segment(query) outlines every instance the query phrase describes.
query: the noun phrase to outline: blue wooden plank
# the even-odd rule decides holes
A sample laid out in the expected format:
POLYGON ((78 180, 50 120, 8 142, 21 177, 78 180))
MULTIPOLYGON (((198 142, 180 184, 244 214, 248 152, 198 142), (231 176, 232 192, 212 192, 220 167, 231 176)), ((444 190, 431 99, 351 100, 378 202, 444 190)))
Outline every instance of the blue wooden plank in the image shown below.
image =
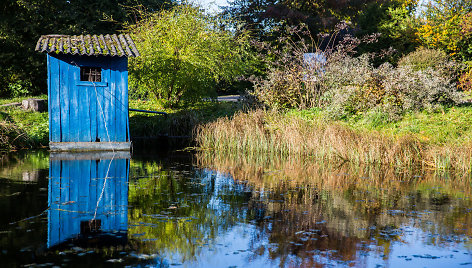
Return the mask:
POLYGON ((116 161, 115 159, 111 159, 109 165, 108 177, 106 190, 105 191, 104 201, 103 205, 106 212, 106 214, 108 222, 108 230, 111 230, 110 231, 115 229, 115 217, 116 219, 115 211, 116 213, 115 207, 115 203, 116 199, 115 195, 116 177, 116 161))
POLYGON ((124 120, 125 124, 126 140, 126 141, 130 141, 130 137, 129 118, 129 110, 128 81, 128 68, 127 70, 128 64, 128 60, 126 57, 124 64, 124 69, 125 71, 123 72, 124 78, 123 101, 125 105, 125 107, 126 107, 124 112, 125 116, 124 120))
POLYGON ((77 81, 76 84, 78 86, 91 86, 100 87, 104 87, 108 86, 108 83, 104 82, 97 82, 81 81, 77 81))
MULTIPOLYGON (((51 68, 50 57, 48 53, 47 55, 47 76, 48 96, 50 103, 51 101, 51 68)), ((52 114, 51 110, 51 106, 49 103, 48 108, 48 119, 49 127, 53 126, 52 125, 51 120, 52 117, 50 115, 52 114)), ((49 140, 52 141, 52 135, 50 130, 49 133, 49 140)))
POLYGON ((70 65, 66 62, 60 60, 60 77, 61 75, 60 91, 61 119, 60 123, 61 125, 61 141, 64 142, 70 141, 69 128, 69 109, 70 111, 69 102, 69 96, 70 88, 69 90, 70 80, 70 65))
POLYGON ((110 70, 110 76, 105 78, 110 80, 108 80, 110 86, 104 88, 105 109, 105 113, 107 132, 107 141, 115 141, 115 102, 113 96, 115 95, 116 87, 116 71, 113 67, 110 70))
POLYGON ((71 141, 76 142, 80 142, 80 127, 81 123, 79 116, 79 111, 81 103, 79 105, 79 91, 78 93, 79 87, 75 83, 80 80, 80 67, 76 66, 70 65, 74 71, 70 71, 70 76, 74 84, 71 84, 69 98, 70 96, 70 126, 69 133, 71 141))
POLYGON ((96 141, 97 137, 98 137, 97 128, 97 98, 98 100, 97 94, 96 87, 92 87, 90 93, 90 107, 89 111, 90 119, 90 126, 91 140, 92 142, 96 141))
POLYGON ((98 196, 98 201, 97 214, 99 214, 102 221, 102 229, 107 230, 109 229, 109 221, 108 216, 104 215, 105 205, 107 201, 107 189, 109 183, 108 180, 108 175, 107 173, 110 160, 100 160, 98 164, 98 171, 97 173, 100 181, 98 189, 99 189, 98 196))
POLYGON ((72 161, 66 161, 70 163, 70 178, 69 183, 70 203, 64 207, 69 211, 69 236, 74 236, 80 233, 80 222, 77 221, 77 218, 79 218, 79 214, 77 213, 78 209, 79 193, 79 188, 83 187, 82 183, 84 182, 82 172, 80 168, 80 162, 84 160, 77 161, 79 160, 72 161))
POLYGON ((68 205, 63 205, 70 201, 69 196, 70 192, 70 177, 69 173, 70 167, 70 163, 67 161, 61 161, 61 167, 62 165, 61 171, 60 190, 59 207, 60 211, 59 212, 60 226, 59 239, 62 241, 68 238, 70 233, 69 228, 69 221, 70 215, 66 210, 68 205))
POLYGON ((121 75, 118 64, 119 64, 119 61, 117 61, 112 64, 116 67, 113 68, 112 85, 111 91, 112 95, 111 102, 113 106, 111 113, 113 116, 114 131, 113 140, 116 141, 120 141, 120 118, 121 116, 120 111, 120 107, 121 103, 120 100, 121 96, 120 95, 121 91, 120 78, 121 75))
POLYGON ((107 213, 106 213, 108 220, 108 230, 114 230, 115 226, 115 220, 114 222, 115 217, 114 213, 115 196, 114 197, 115 190, 116 180, 115 182, 116 176, 116 159, 111 159, 109 163, 108 174, 108 182, 107 187, 105 192, 105 196, 104 209, 105 209, 107 213))
POLYGON ((86 212, 88 210, 90 197, 91 179, 91 160, 84 160, 79 162, 80 168, 80 185, 78 191, 79 196, 78 197, 78 211, 82 212, 86 212))
POLYGON ((85 127, 84 131, 86 134, 85 140, 90 142, 95 141, 95 139, 91 137, 93 137, 91 125, 92 119, 91 120, 92 115, 90 111, 91 109, 91 102, 90 102, 92 91, 94 91, 94 89, 90 87, 87 87, 86 90, 85 94, 86 94, 84 98, 86 102, 85 113, 85 127))
POLYGON ((116 171, 117 163, 116 159, 112 159, 111 161, 110 159, 110 165, 108 175, 108 186, 106 190, 106 197, 104 205, 107 212, 107 215, 109 223, 109 230, 116 230, 115 219, 116 218, 115 211, 116 213, 115 206, 116 199, 115 195, 116 183, 116 178, 117 174, 116 171))
POLYGON ((48 216, 48 241, 47 246, 50 247, 56 244, 60 241, 59 237, 60 227, 59 202, 60 197, 61 165, 61 161, 51 161, 49 171, 48 194, 48 203, 49 207, 48 216))
POLYGON ((116 141, 124 142, 127 141, 127 130, 126 125, 127 127, 126 121, 128 113, 127 88, 126 80, 127 76, 126 67, 126 59, 121 59, 117 62, 116 81, 117 85, 116 86, 116 91, 115 95, 116 107, 115 106, 116 112, 116 141))
MULTIPOLYGON (((105 87, 96 87, 95 89, 97 93, 97 134, 99 140, 103 142, 108 140, 107 136, 106 115, 106 100, 104 92, 105 92, 105 87)), ((110 76, 110 70, 108 69, 103 69, 102 72, 102 77, 105 79, 110 76)))
POLYGON ((49 104, 51 108, 51 113, 49 114, 50 118, 50 141, 57 142, 61 142, 61 126, 60 121, 61 123, 60 112, 60 61, 57 59, 48 55, 50 66, 49 65, 50 75, 50 87, 49 104))
POLYGON ((120 208, 121 190, 120 192, 121 186, 121 181, 123 174, 124 169, 122 168, 123 162, 124 159, 115 159, 114 162, 114 173, 112 194, 113 216, 113 230, 119 230, 120 228, 120 223, 119 218, 120 208))
POLYGON ((130 160, 126 158, 125 165, 125 171, 122 183, 121 191, 120 208, 121 206, 120 221, 121 229, 123 230, 127 230, 128 222, 128 188, 129 176, 130 160))
POLYGON ((128 183, 127 185, 128 177, 128 167, 129 159, 120 159, 117 164, 118 168, 117 171, 119 178, 117 178, 117 184, 118 186, 116 190, 116 204, 117 208, 116 209, 117 213, 116 218, 117 230, 126 230, 127 224, 127 212, 128 190, 128 183))
POLYGON ((115 183, 114 191, 113 195, 114 195, 113 201, 114 211, 114 230, 119 231, 121 228, 121 219, 120 217, 122 212, 121 205, 121 198, 122 178, 124 169, 123 169, 121 161, 117 161, 116 168, 116 178, 114 179, 115 183))
POLYGON ((79 107, 79 112, 78 117, 79 123, 78 127, 79 135, 79 141, 84 142, 91 142, 91 129, 90 122, 91 124, 90 115, 90 100, 89 93, 94 89, 90 87, 86 87, 80 86, 82 87, 75 87, 78 92, 79 104, 78 109, 79 107))
POLYGON ((99 161, 92 160, 90 163, 91 168, 90 171, 91 182, 90 183, 89 197, 89 201, 87 209, 91 214, 94 210, 97 202, 97 194, 100 182, 98 178, 98 163, 99 161))

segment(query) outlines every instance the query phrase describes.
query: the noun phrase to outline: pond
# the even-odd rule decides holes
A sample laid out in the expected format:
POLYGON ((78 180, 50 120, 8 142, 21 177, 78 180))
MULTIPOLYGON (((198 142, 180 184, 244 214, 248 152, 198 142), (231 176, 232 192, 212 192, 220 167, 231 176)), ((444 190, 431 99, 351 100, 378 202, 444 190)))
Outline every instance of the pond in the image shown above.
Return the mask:
POLYGON ((37 266, 51 267, 59 266, 225 267, 472 267, 472 181, 469 177, 425 170, 403 170, 378 166, 368 167, 323 163, 308 159, 285 159, 226 157, 213 154, 193 154, 187 153, 132 155, 124 153, 52 154, 46 151, 24 151, 0 156, 0 261, 2 267, 37 266))

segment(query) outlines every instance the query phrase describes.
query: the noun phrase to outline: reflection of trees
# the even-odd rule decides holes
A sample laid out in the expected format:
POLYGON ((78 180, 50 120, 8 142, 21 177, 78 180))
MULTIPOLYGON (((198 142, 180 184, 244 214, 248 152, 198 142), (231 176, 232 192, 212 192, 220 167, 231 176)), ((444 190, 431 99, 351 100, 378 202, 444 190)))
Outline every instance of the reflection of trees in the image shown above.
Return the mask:
POLYGON ((174 253, 180 254, 182 262, 193 260, 199 253, 200 247, 208 243, 219 234, 232 227, 238 221, 243 219, 243 204, 247 198, 245 189, 227 189, 228 184, 220 180, 233 180, 204 171, 193 171, 190 167, 177 171, 162 168, 161 163, 141 161, 143 162, 132 162, 131 168, 128 204, 133 208, 129 210, 129 234, 138 238, 146 244, 140 249, 145 253, 156 252, 167 255, 174 253))
MULTIPOLYGON (((271 258, 290 263, 294 255, 302 259, 300 266, 315 266, 316 259, 310 258, 322 252, 328 252, 333 260, 352 261, 356 260, 363 245, 375 245, 380 254, 388 256, 392 241, 401 239, 403 227, 414 221, 415 225, 427 233, 440 234, 428 237, 423 243, 438 246, 457 242, 465 235, 470 236, 472 231, 472 218, 468 208, 472 202, 465 200, 471 196, 471 188, 470 179, 457 177, 452 179, 444 174, 436 174, 423 170, 416 171, 412 170, 403 171, 382 167, 354 167, 346 165, 334 167, 327 163, 318 164, 301 159, 276 160, 233 158, 201 154, 197 159, 199 165, 226 171, 236 180, 264 190, 266 196, 254 195, 249 203, 249 208, 254 211, 264 212, 258 214, 258 226, 276 246, 269 249, 271 258)), ((258 244, 256 239, 253 246, 255 252, 263 253, 267 244, 258 244)))
POLYGON ((0 155, 0 208, 2 212, 2 216, 0 220, 0 229, 3 233, 0 237, 0 247, 3 251, 0 257, 2 266, 5 267, 18 267, 24 263, 24 259, 32 254, 27 250, 37 249, 38 253, 44 250, 42 243, 47 240, 47 228, 45 228, 45 224, 38 215, 42 215, 47 208, 47 194, 48 180, 47 178, 49 162, 48 151, 31 152, 30 150, 2 155, 0 155), (23 252, 20 251, 25 248, 28 249, 23 252), (35 230, 35 232, 30 232, 27 230, 35 230))
POLYGON ((17 180, 26 180, 25 172, 32 172, 40 170, 48 169, 49 165, 49 153, 46 151, 20 151, 20 152, 0 155, 0 177, 12 179, 17 180))

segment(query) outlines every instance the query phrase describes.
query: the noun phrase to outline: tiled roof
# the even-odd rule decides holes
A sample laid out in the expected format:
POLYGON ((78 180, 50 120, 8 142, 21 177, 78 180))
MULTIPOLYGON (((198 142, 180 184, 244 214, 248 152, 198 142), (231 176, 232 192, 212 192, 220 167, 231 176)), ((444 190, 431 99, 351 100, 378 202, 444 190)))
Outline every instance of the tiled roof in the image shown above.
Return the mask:
POLYGON ((84 55, 93 56, 103 55, 125 57, 136 57, 140 55, 131 37, 127 34, 110 34, 106 35, 45 35, 41 36, 37 43, 35 50, 40 52, 69 54, 74 55, 84 55))

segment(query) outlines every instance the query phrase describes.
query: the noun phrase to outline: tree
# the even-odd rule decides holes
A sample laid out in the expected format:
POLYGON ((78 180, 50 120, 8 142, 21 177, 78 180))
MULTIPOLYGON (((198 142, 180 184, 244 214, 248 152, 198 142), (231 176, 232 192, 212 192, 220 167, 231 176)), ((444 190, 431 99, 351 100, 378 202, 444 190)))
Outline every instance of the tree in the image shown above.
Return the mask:
POLYGON ((415 50, 419 45, 417 38, 417 27, 418 23, 415 14, 417 6, 417 0, 391 0, 393 1, 377 2, 369 4, 360 14, 356 22, 358 36, 362 36, 370 34, 379 33, 378 41, 374 43, 366 44, 361 45, 359 53, 374 52, 383 57, 377 59, 379 64, 385 62, 385 58, 391 62, 395 62, 403 56, 415 50), (387 56, 383 52, 392 49, 396 52, 387 56))
POLYGON ((276 39, 278 33, 273 31, 276 26, 286 25, 291 26, 295 26, 302 23, 307 25, 312 35, 315 36, 319 33, 335 31, 335 26, 341 21, 354 22, 360 11, 364 9, 366 5, 372 2, 377 2, 374 0, 347 0, 343 1, 331 0, 313 0, 309 1, 299 0, 235 0, 227 7, 223 11, 224 16, 242 21, 244 24, 244 29, 251 31, 259 40, 268 41, 266 40, 276 39))
POLYGON ((35 93, 44 92, 46 87, 46 62, 44 56, 34 51, 35 45, 40 36, 44 34, 57 34, 114 33, 122 29, 122 24, 138 19, 127 11, 129 7, 141 4, 143 8, 154 11, 171 6, 170 2, 165 0, 111 0, 1 0, 0 5, 0 96, 7 96, 15 93, 35 93))
POLYGON ((437 0, 433 1, 429 1, 424 10, 421 16, 422 20, 421 24, 418 28, 418 35, 422 43, 431 48, 435 48, 442 49, 449 53, 450 55, 463 60, 470 60, 469 55, 467 41, 470 36, 467 25, 468 25, 469 15, 472 11, 472 0, 437 0))
POLYGON ((250 64, 249 42, 245 33, 235 37, 233 33, 220 27, 221 23, 219 18, 205 13, 196 6, 182 5, 167 11, 142 15, 144 19, 128 28, 140 52, 141 56, 130 60, 130 86, 133 93, 146 97, 153 97, 165 100, 170 107, 179 104, 182 100, 193 101, 205 96, 215 95, 215 90, 218 82, 231 80, 245 72, 250 64))

